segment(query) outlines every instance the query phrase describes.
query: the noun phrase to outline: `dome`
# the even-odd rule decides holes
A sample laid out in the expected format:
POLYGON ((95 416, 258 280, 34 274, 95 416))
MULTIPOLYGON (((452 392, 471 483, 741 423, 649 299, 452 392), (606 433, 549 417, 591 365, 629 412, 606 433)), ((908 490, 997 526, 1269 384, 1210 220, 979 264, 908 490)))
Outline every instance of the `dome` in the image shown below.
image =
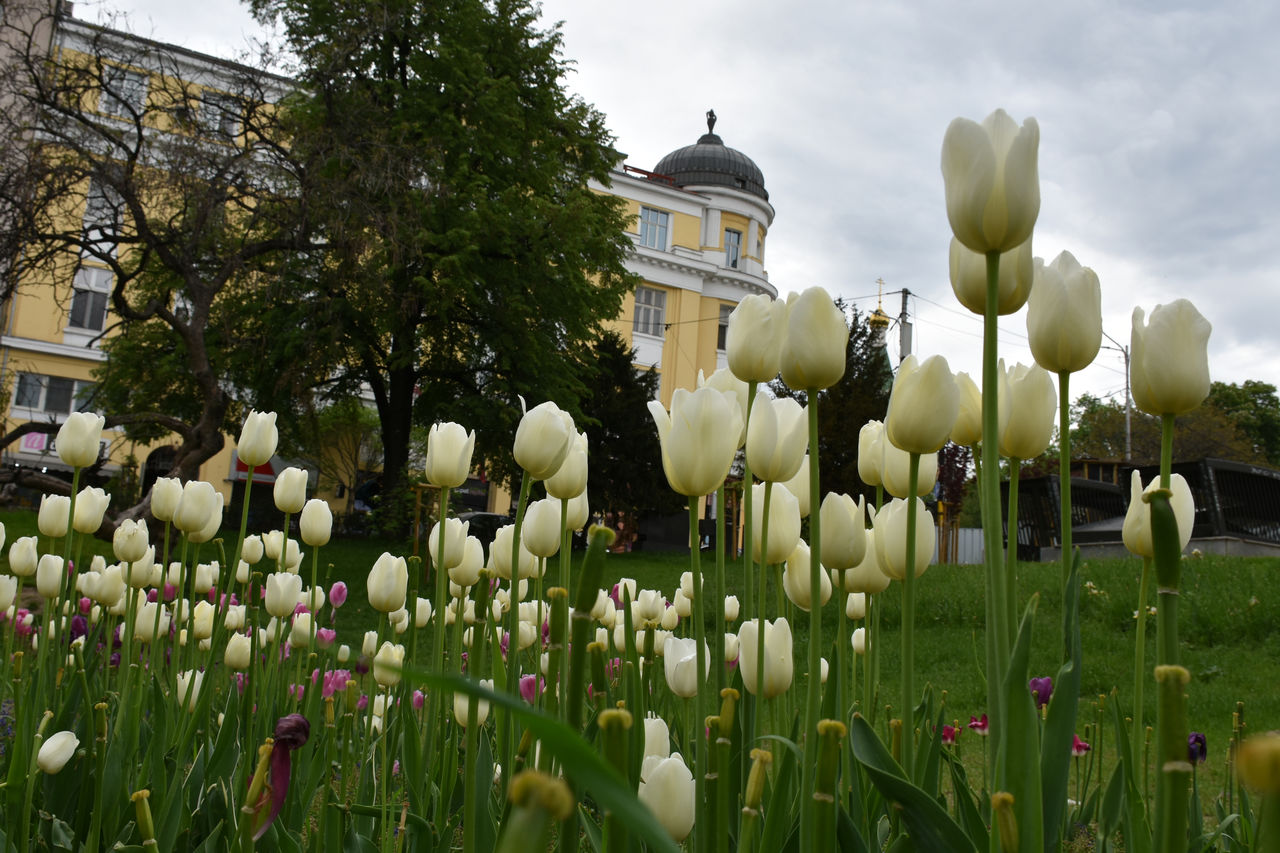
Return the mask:
POLYGON ((654 173, 671 178, 675 186, 704 185, 734 188, 757 196, 767 201, 768 197, 762 172, 752 160, 740 151, 726 146, 720 136, 714 133, 716 118, 714 111, 707 111, 708 131, 694 144, 683 147, 664 156, 653 169, 654 173))

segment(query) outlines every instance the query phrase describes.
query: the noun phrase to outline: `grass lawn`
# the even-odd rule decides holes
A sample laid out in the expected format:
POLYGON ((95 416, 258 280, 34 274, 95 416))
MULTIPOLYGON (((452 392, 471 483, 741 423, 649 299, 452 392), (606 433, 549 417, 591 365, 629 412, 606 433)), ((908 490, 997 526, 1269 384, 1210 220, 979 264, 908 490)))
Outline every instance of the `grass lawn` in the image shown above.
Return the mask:
MULTIPOLYGON (((1280 562, 1263 558, 1205 557, 1184 559, 1180 615, 1181 661, 1192 672, 1189 699, 1191 729, 1206 732, 1211 758, 1201 770, 1200 788, 1207 799, 1221 789, 1233 709, 1243 700, 1250 732, 1280 728, 1280 580, 1280 562)), ((947 692, 947 717, 964 722, 985 710, 982 571, 980 566, 932 566, 916 585, 915 685, 922 691, 927 683, 947 692)), ((1139 560, 1091 560, 1083 564, 1081 618, 1085 662, 1079 730, 1096 718, 1091 706, 1116 687, 1126 708, 1133 690, 1134 641, 1140 564, 1139 560)), ((340 641, 358 648, 364 631, 375 627, 378 614, 368 606, 364 588, 369 569, 382 551, 410 554, 411 544, 368 539, 335 540, 320 551, 319 576, 327 587, 338 579, 347 582, 351 596, 336 618, 340 641)), ((1055 675, 1060 629, 1060 567, 1056 564, 1022 563, 1020 599, 1039 596, 1031 664, 1032 675, 1055 675)), ((642 552, 607 556, 606 584, 628 576, 671 597, 689 563, 689 554, 642 552)), ((895 583, 883 594, 880 704, 898 705, 900 663, 900 589, 895 583)), ((809 616, 798 611, 793 619, 797 676, 793 691, 803 698, 809 616)), ((35 534, 34 512, 0 512, 10 544, 18 536, 35 534)), ((744 600, 744 576, 739 562, 726 568, 726 590, 744 600)), ((824 613, 824 645, 829 648, 838 628, 833 606, 824 613)), ((1148 617, 1146 666, 1155 661, 1155 618, 1148 617)), ((111 558, 110 543, 94 541, 79 558, 87 563, 91 551, 111 558)), ((976 739, 966 733, 959 744, 970 760, 979 761, 976 739)), ((1146 717, 1154 725, 1155 692, 1153 680, 1146 689, 1146 717)), ((714 574, 714 555, 703 553, 703 570, 709 592, 714 574)), ((545 586, 555 585, 555 557, 550 559, 545 586)), ((309 579, 312 555, 305 553, 301 574, 309 579)), ((207 544, 201 560, 217 557, 207 544)), ((1103 736, 1108 745, 1114 740, 1109 730, 1103 736)), ((7 548, 0 567, 7 570, 7 548)), ((770 579, 770 599, 776 596, 770 579)))

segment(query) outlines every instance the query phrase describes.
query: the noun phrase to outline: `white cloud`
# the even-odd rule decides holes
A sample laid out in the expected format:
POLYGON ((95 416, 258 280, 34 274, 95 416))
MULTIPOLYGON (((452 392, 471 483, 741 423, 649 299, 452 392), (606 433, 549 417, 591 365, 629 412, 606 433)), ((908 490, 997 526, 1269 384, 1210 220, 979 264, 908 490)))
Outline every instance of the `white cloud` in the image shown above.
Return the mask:
MULTIPOLYGON (((947 230, 938 162, 943 131, 955 115, 980 119, 999 105, 1019 120, 1034 114, 1041 125, 1042 210, 1035 247, 1049 259, 1065 248, 1100 273, 1107 330, 1127 344, 1131 307, 1190 297, 1214 324, 1210 367, 1216 379, 1280 381, 1280 337, 1273 328, 1280 311, 1280 170, 1275 153, 1280 147, 1280 63, 1271 44, 1280 28, 1280 6, 1260 0, 1048 4, 920 2, 916 3, 651 0, 641 6, 596 0, 543 0, 544 20, 565 20, 565 56, 577 63, 569 85, 604 113, 630 163, 645 168, 704 133, 703 113, 715 107, 721 136, 760 165, 777 214, 768 249, 771 279, 783 291, 819 284, 850 297, 875 293, 875 279, 920 294, 917 341, 922 352, 947 351, 956 369, 975 369, 976 324, 930 303, 956 308, 946 273, 947 230)), ((147 33, 144 15, 155 20, 154 37, 225 55, 234 53, 256 29, 243 7, 217 0, 197 7, 133 0, 134 30, 147 33)), ((1098 365, 1073 380, 1073 390, 1104 394, 1123 386, 1120 355, 1103 351, 1098 365)), ((1030 358, 1016 346, 1024 321, 1019 316, 1005 320, 1011 360, 1030 358)))

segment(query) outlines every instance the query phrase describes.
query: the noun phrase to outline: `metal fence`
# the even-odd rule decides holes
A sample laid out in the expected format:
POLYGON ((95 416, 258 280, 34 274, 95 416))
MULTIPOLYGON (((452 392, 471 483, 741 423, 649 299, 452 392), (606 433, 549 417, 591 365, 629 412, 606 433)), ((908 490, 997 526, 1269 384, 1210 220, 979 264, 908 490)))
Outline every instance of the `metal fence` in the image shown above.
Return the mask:
MULTIPOLYGON (((1187 479, 1196 507, 1192 538, 1227 537, 1280 545, 1280 471, 1214 458, 1174 464, 1171 470, 1187 479)), ((1073 543, 1120 541, 1122 523, 1129 504, 1129 478, 1133 467, 1124 467, 1119 485, 1077 477, 1071 478, 1073 543)), ((1041 548, 1061 545, 1059 477, 1051 475, 1024 479, 1019 481, 1017 533, 1019 559, 1038 560, 1041 548)), ((1002 514, 1006 543, 1008 539, 1008 482, 1002 483, 1002 514)), ((1159 475, 1158 466, 1137 467, 1144 485, 1159 475)))

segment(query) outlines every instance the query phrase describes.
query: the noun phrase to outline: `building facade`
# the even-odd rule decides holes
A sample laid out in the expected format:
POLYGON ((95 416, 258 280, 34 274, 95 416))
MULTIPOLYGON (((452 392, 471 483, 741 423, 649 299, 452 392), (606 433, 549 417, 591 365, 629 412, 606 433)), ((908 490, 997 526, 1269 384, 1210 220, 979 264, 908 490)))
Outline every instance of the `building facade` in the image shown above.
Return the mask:
MULTIPOLYGON (((627 266, 641 281, 611 324, 635 349, 635 367, 660 373, 661 400, 668 405, 676 387, 695 388, 699 375, 726 365, 725 334, 729 312, 747 294, 777 295, 765 272, 765 244, 774 214, 760 169, 745 155, 727 146, 715 132, 715 113, 708 113, 708 131, 694 143, 674 150, 648 170, 620 163, 608 185, 594 188, 627 201, 633 245, 627 266)), ((105 361, 101 343, 114 335, 110 293, 114 280, 109 259, 120 214, 116 198, 89 179, 79 189, 81 202, 61 213, 83 236, 84 246, 55 277, 25 282, 0 303, 0 394, 7 394, 6 431, 31 420, 54 425, 85 406, 95 370, 105 361)), ((134 115, 141 133, 160 135, 197 130, 234 146, 239 133, 232 82, 255 71, 227 61, 79 21, 64 2, 51 8, 39 0, 31 0, 30 13, 51 63, 99 63, 103 90, 81 104, 96 122, 134 115)), ((102 474, 135 476, 144 490, 174 459, 174 443, 164 440, 145 446, 130 444, 121 433, 104 433, 102 474)), ((4 448, 2 464, 61 473, 51 434, 34 432, 4 448)), ((202 465, 198 476, 217 485, 229 506, 248 473, 234 452, 234 437, 229 435, 225 449, 202 465)), ((339 512, 348 500, 338 489, 324 494, 339 512)), ((284 461, 277 459, 254 479, 270 481, 284 461)), ((288 90, 289 81, 279 78, 266 88, 278 97, 288 90)), ((503 511, 506 495, 489 496, 488 509, 503 511)), ((8 35, 22 29, 10 13, 8 35)), ((23 44, 5 45, 20 53, 23 44)))
POLYGON ((634 348, 636 368, 657 370, 661 377, 661 400, 668 406, 675 388, 696 388, 699 371, 707 375, 726 365, 725 337, 728 315, 740 300, 751 294, 778 295, 765 270, 765 241, 774 216, 761 171, 749 157, 726 145, 714 131, 715 114, 708 112, 708 131, 693 144, 671 151, 650 170, 624 165, 615 171, 608 191, 626 200, 631 215, 633 247, 627 267, 642 279, 634 294, 628 296, 614 326, 634 348))

